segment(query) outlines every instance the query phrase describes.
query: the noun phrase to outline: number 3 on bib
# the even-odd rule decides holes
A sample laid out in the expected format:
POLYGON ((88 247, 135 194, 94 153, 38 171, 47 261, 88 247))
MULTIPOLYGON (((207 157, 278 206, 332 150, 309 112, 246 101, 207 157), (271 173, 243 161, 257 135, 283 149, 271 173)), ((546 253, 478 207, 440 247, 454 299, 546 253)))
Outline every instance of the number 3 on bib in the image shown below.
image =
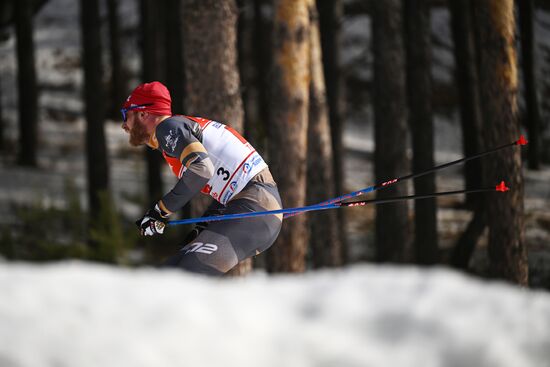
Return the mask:
POLYGON ((226 170, 222 167, 220 167, 217 171, 217 175, 222 175, 223 177, 223 181, 227 181, 230 177, 230 172, 226 170))

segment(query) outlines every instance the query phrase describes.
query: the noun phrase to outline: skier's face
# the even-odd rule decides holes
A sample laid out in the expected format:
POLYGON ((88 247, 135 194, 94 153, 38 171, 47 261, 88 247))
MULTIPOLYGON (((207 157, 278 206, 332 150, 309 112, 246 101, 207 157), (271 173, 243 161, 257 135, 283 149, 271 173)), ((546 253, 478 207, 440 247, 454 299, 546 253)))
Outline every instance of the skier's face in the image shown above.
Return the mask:
POLYGON ((147 143, 149 139, 149 135, 146 128, 145 123, 145 113, 138 111, 129 111, 127 114, 127 119, 122 125, 122 127, 126 132, 130 134, 129 143, 133 146, 139 146, 143 145, 147 143))

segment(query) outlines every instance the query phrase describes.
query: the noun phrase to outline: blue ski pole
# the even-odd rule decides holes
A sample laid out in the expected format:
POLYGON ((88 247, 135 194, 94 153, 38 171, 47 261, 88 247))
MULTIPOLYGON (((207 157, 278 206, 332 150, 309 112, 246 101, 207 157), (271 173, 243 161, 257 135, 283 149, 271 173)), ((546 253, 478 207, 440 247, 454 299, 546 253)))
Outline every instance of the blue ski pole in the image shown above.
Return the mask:
MULTIPOLYGON (((423 171, 392 179, 382 182, 354 192, 342 195, 317 204, 315 205, 328 205, 349 199, 390 186, 399 182, 423 176, 448 167, 482 157, 486 155, 491 154, 503 149, 517 145, 522 146, 528 143, 524 136, 520 135, 519 139, 513 142, 469 156, 447 163, 427 169, 423 171)), ((299 214, 301 212, 292 212, 284 214, 285 218, 299 214)))
POLYGON ((394 202, 405 200, 416 200, 442 196, 496 191, 503 192, 510 190, 503 181, 494 188, 488 188, 443 192, 424 195, 413 195, 390 198, 386 198, 347 202, 339 202, 321 205, 321 204, 293 208, 265 211, 241 213, 202 217, 171 221, 166 224, 172 226, 183 224, 190 224, 202 222, 208 222, 221 221, 244 218, 278 214, 295 213, 332 209, 336 208, 362 206, 372 204, 378 205, 378 204, 394 202))

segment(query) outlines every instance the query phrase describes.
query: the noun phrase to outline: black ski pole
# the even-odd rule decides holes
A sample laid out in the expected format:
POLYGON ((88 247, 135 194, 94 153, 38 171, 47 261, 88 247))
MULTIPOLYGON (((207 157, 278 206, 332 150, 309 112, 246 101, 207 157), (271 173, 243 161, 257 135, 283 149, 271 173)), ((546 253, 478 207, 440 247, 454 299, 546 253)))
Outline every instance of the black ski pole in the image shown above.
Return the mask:
MULTIPOLYGON (((528 143, 523 134, 517 140, 513 142, 466 157, 434 167, 418 172, 385 181, 354 192, 342 195, 314 205, 327 205, 340 202, 390 186, 399 182, 423 176, 451 166, 482 157, 513 146, 522 146, 528 143)), ((299 214, 300 213, 291 213, 283 215, 285 218, 299 214)))
POLYGON ((201 222, 210 222, 261 216, 268 215, 294 213, 298 213, 347 207, 362 206, 372 204, 376 205, 386 203, 407 200, 417 200, 435 197, 463 194, 487 192, 505 192, 509 190, 503 180, 500 184, 493 188, 488 188, 464 190, 437 193, 422 195, 413 195, 390 198, 376 199, 348 202, 341 202, 322 205, 315 205, 267 211, 241 213, 193 218, 171 221, 166 224, 172 226, 182 224, 189 224, 201 222))

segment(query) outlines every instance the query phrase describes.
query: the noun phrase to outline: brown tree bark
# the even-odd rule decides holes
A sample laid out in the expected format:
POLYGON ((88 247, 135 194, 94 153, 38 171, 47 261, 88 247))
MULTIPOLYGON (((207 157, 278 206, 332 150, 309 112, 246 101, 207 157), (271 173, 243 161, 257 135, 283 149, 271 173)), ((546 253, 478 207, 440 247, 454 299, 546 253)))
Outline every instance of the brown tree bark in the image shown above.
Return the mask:
MULTIPOLYGON (((435 166, 434 151, 434 136, 432 116, 431 55, 431 36, 430 17, 428 0, 404 0, 405 10, 407 65, 407 81, 409 116, 409 124, 411 129, 413 153, 412 170, 417 173, 435 166)), ((438 262, 439 255, 437 227, 437 203, 436 198, 414 201, 414 221, 415 233, 414 246, 417 264, 430 265, 438 262)), ((414 186, 415 194, 427 194, 436 192, 435 174, 432 174, 414 179, 414 186)))
POLYGON ((164 65, 166 69, 166 73, 165 78, 167 87, 170 91, 172 99, 172 110, 174 114, 180 114, 184 113, 185 99, 185 86, 186 82, 183 55, 184 51, 182 21, 182 0, 165 0, 165 30, 166 34, 165 41, 166 47, 164 65))
MULTIPOLYGON (((405 76, 405 54, 402 36, 403 32, 401 4, 400 0, 385 0, 371 3, 373 44, 374 50, 374 94, 375 138, 375 182, 381 182, 401 176, 407 169, 406 145, 407 137, 407 116, 405 76)), ((408 223, 408 208, 406 203, 394 203, 376 206, 376 231, 377 261, 384 261, 400 262, 404 260, 404 249, 407 243, 408 223)), ((406 195, 407 189, 405 185, 400 184, 377 191, 377 198, 406 195)))
MULTIPOLYGON (((269 149, 270 165, 279 187, 284 207, 304 206, 306 195, 307 139, 309 93, 309 16, 307 0, 276 0, 274 5, 273 56, 273 68, 271 74, 270 138, 269 149)), ((307 215, 298 215, 284 221, 281 233, 274 245, 267 253, 266 265, 269 272, 303 272, 305 268, 305 258, 308 240, 307 215)))
POLYGON ((269 19, 265 19, 262 12, 266 0, 253 0, 254 4, 254 48, 256 51, 255 63, 256 73, 256 84, 258 92, 258 120, 256 126, 257 139, 259 144, 258 149, 267 149, 269 113, 269 90, 270 86, 269 83, 272 58, 272 25, 269 19))
POLYGON ((528 148, 528 164, 530 169, 540 169, 541 149, 540 143, 541 139, 541 133, 539 108, 536 81, 535 44, 533 24, 534 16, 534 4, 533 0, 517 0, 519 11, 519 18, 521 42, 521 55, 524 86, 526 112, 525 117, 529 143, 528 148))
POLYGON ((84 69, 84 91, 86 126, 86 157, 87 165, 88 197, 92 222, 99 216, 101 205, 100 195, 107 192, 109 184, 107 150, 104 131, 105 105, 104 93, 102 81, 102 52, 100 32, 99 0, 80 0, 80 14, 82 37, 82 58, 84 69))
POLYGON ((6 151, 5 122, 4 117, 4 113, 3 98, 2 98, 4 91, 3 93, 2 82, 2 77, 0 74, 0 152, 2 152, 6 151))
MULTIPOLYGON (((514 7, 513 0, 480 0, 475 2, 475 17, 480 47, 479 51, 481 96, 483 101, 482 108, 484 118, 483 135, 485 144, 490 147, 516 140, 519 135, 518 107, 517 103, 518 81, 516 60, 514 7)), ((495 183, 505 179, 511 190, 505 194, 494 193, 492 199, 488 200, 489 252, 491 272, 494 276, 523 285, 528 285, 528 274, 527 251, 524 239, 523 181, 520 150, 516 148, 499 152, 486 161, 484 166, 487 183, 495 183)))
MULTIPOLYGON (((165 3, 152 0, 140 0, 141 32, 142 82, 160 81, 165 82, 165 56, 164 28, 163 19, 165 3)), ((162 157, 159 153, 147 147, 145 149, 145 155, 147 171, 147 208, 158 200, 164 193, 162 175, 162 166, 164 163, 162 157)))
MULTIPOLYGON (((475 40, 475 34, 472 5, 472 0, 450 0, 451 23, 454 46, 454 55, 456 67, 455 78, 458 87, 460 120, 462 132, 463 152, 464 156, 470 156, 483 150, 483 146, 481 130, 482 126, 482 118, 479 80, 477 67, 478 63, 475 40)), ((466 206, 474 211, 474 215, 468 226, 455 245, 451 258, 451 265, 466 270, 468 266, 476 245, 486 226, 486 220, 484 200, 477 195, 466 195, 466 206)), ((464 163, 465 188, 470 189, 488 186, 484 184, 482 164, 484 160, 478 159, 464 163)))
MULTIPOLYGON (((241 133, 244 126, 244 115, 243 106, 240 90, 240 80, 237 62, 237 21, 238 11, 234 0, 183 0, 183 29, 184 57, 186 84, 186 114, 208 118, 228 124, 241 133)), ((192 205, 192 216, 202 215, 211 199, 194 198, 192 205)), ((251 258, 240 264, 230 272, 234 275, 243 275, 251 270, 251 258)))
POLYGON ((121 106, 128 94, 127 85, 126 87, 127 73, 123 65, 121 54, 120 34, 118 8, 119 10, 119 0, 108 0, 107 3, 108 14, 109 34, 110 66, 111 64, 110 102, 111 100, 109 115, 113 118, 120 119, 120 110, 121 106))
MULTIPOLYGON (((333 152, 332 153, 331 135, 322 60, 322 56, 317 8, 314 1, 310 1, 309 5, 310 19, 310 49, 309 54, 311 79, 309 89, 308 151, 307 170, 307 204, 314 204, 324 201, 334 196, 333 152)), ((340 237, 336 210, 329 210, 310 214, 309 218, 310 238, 310 244, 312 252, 313 266, 317 268, 328 266, 338 266, 342 264, 342 243, 340 237)))
POLYGON ((37 162, 38 106, 38 96, 33 35, 33 0, 22 0, 14 2, 17 62, 18 102, 19 134, 19 139, 18 164, 26 166, 36 166, 37 162))
MULTIPOLYGON (((463 152, 465 156, 476 154, 482 150, 481 132, 482 118, 480 107, 479 82, 477 66, 478 62, 476 54, 475 37, 471 0, 450 0, 451 20, 454 49, 454 55, 456 67, 455 79, 458 85, 460 118, 463 137, 463 152)), ((474 160, 465 163, 464 168, 465 185, 467 189, 482 187, 482 160, 474 160)), ((471 194, 465 198, 468 207, 475 208, 476 196, 471 194)))
MULTIPOLYGON (((343 157, 344 157, 343 134, 345 123, 345 84, 341 66, 342 38, 341 26, 344 15, 343 0, 316 0, 319 13, 319 22, 321 34, 321 40, 322 58, 326 88, 327 101, 329 110, 330 127, 333 156, 333 179, 335 186, 335 194, 340 195, 345 193, 344 181, 345 179, 343 157)), ((342 254, 342 262, 347 262, 347 242, 345 230, 346 220, 346 210, 339 210, 337 215, 342 254)))

